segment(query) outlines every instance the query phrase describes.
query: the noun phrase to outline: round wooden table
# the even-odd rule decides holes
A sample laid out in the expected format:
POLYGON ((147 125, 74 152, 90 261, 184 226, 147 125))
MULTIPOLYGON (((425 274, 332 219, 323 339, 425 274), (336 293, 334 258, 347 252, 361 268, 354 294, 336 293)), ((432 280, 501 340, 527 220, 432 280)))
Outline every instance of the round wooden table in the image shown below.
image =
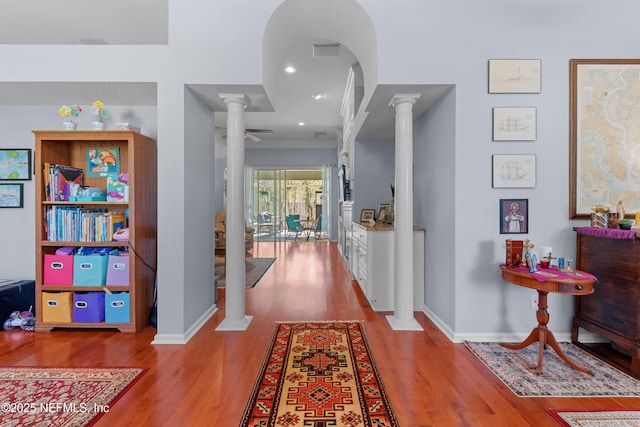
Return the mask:
POLYGON ((573 369, 586 373, 591 374, 589 370, 576 364, 568 358, 560 348, 553 334, 548 328, 549 314, 547 310, 547 296, 549 292, 578 296, 592 294, 597 280, 594 276, 582 271, 562 272, 554 268, 550 269, 543 269, 538 267, 539 271, 532 273, 525 269, 501 265, 502 277, 506 282, 536 290, 538 294, 538 309, 536 313, 538 324, 524 341, 518 344, 501 344, 506 348, 517 350, 524 348, 539 341, 538 362, 536 368, 537 375, 541 373, 544 350, 547 344, 551 346, 561 359, 573 369))

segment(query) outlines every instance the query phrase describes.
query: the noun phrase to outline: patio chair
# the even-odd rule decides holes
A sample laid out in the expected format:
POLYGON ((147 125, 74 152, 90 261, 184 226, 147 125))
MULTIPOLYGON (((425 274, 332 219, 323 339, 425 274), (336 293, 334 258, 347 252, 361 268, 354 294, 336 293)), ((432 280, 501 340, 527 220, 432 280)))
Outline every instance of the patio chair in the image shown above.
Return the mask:
POLYGON ((314 230, 314 236, 317 241, 322 234, 322 215, 319 215, 318 220, 317 218, 316 226, 314 230))
POLYGON ((302 227, 300 221, 295 219, 293 216, 290 215, 285 218, 288 233, 287 238, 290 232, 295 234, 295 239, 296 241, 299 235, 302 231, 302 227))

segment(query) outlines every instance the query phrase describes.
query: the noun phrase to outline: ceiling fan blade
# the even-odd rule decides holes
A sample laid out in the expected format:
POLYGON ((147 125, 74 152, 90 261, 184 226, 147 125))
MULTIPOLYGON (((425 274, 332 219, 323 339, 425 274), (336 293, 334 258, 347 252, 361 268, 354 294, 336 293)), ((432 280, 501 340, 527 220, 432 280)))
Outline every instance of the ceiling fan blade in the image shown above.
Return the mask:
POLYGON ((246 131, 245 136, 250 139, 254 142, 260 142, 261 140, 261 139, 249 132, 247 132, 246 131))
POLYGON ((269 129, 246 129, 246 132, 255 133, 259 133, 272 134, 273 132, 273 130, 269 129))

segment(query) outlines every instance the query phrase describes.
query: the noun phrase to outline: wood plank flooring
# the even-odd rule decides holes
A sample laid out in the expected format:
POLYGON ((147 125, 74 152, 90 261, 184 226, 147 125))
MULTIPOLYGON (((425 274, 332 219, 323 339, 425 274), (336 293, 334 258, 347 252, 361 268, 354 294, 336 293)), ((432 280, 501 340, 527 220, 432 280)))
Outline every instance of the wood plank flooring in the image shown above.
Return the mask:
POLYGON ((99 420, 96 426, 237 426, 241 417, 277 320, 364 320, 365 331, 400 425, 404 427, 449 426, 558 426, 545 411, 550 408, 577 409, 640 408, 640 398, 518 398, 461 344, 452 344, 423 313, 415 313, 425 332, 393 332, 382 313, 372 311, 356 283, 352 281, 334 243, 302 241, 281 243, 263 242, 255 245, 253 257, 277 257, 276 261, 255 288, 247 290, 246 313, 254 316, 247 332, 216 332, 215 328, 224 317, 224 291, 218 304, 219 310, 187 345, 150 345, 156 331, 150 327, 137 334, 124 334, 112 331, 60 331, 28 333, 18 330, 0 332, 0 366, 140 366, 150 368, 146 375, 99 420))

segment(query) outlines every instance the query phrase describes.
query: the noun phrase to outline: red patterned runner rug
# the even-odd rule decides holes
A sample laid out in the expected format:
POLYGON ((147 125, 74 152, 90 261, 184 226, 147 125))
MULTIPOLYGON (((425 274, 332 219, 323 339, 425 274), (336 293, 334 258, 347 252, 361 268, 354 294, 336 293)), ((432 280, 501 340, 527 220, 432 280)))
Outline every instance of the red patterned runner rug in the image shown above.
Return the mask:
POLYGON ((101 416, 108 412, 113 404, 146 372, 146 368, 102 368, 0 367, 0 426, 82 427, 92 425, 101 416))
POLYGON ((605 410, 601 409, 591 410, 564 410, 550 409, 548 411, 552 417, 558 421, 563 427, 592 427, 596 426, 605 427, 636 427, 640 426, 640 409, 627 409, 605 410))
POLYGON ((382 427, 398 425, 368 345, 360 322, 310 322, 306 323, 282 323, 278 324, 242 420, 241 427, 252 427, 343 426, 347 427, 368 426, 382 427))

